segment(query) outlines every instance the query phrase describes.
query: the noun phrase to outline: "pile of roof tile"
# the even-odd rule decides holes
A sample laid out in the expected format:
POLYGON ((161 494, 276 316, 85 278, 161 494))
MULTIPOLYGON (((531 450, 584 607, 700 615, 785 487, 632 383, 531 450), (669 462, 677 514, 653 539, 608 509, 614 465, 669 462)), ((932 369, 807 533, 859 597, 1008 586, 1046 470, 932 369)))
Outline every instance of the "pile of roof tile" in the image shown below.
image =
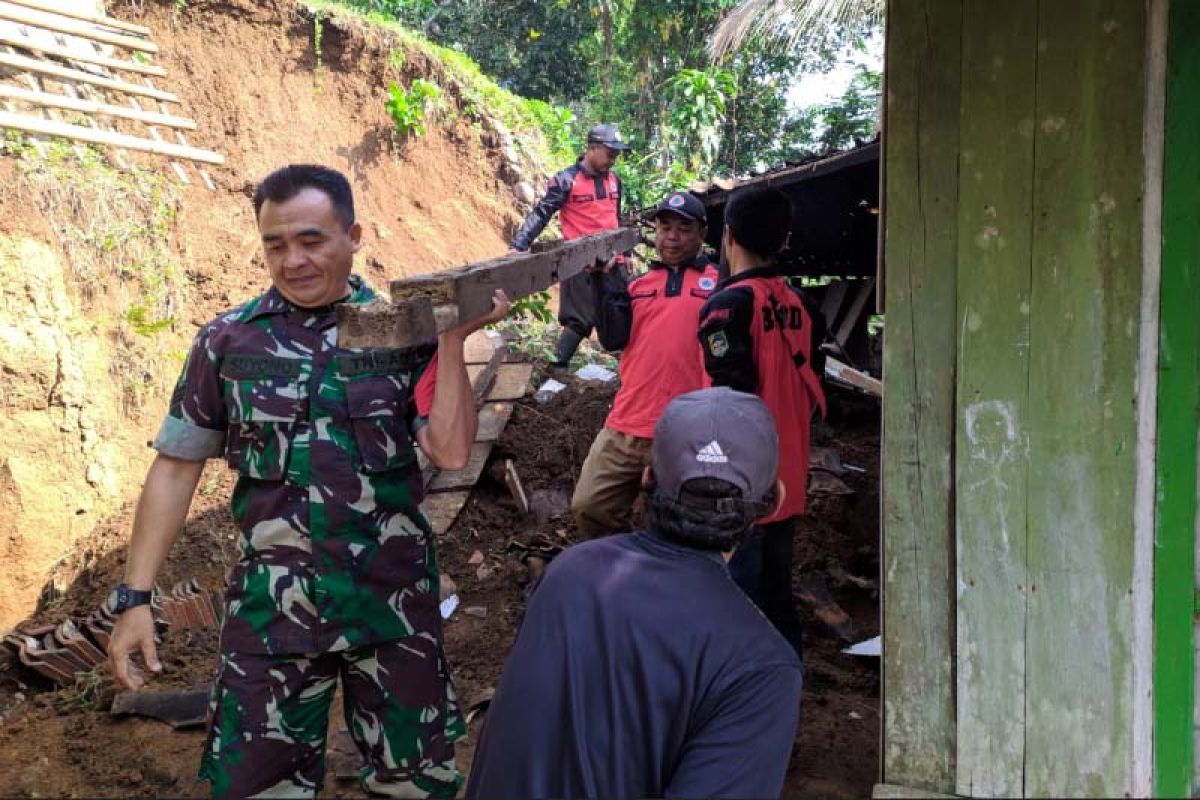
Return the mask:
MULTIPOLYGON (((91 673, 102 667, 107 660, 107 650, 115 618, 105 603, 83 619, 69 617, 57 624, 38 624, 22 623, 13 631, 3 636, 2 644, 15 654, 21 665, 60 685, 73 685, 80 673, 91 673)), ((202 589, 194 578, 176 584, 167 592, 156 587, 151 604, 159 637, 169 629, 220 628, 220 594, 202 589)))

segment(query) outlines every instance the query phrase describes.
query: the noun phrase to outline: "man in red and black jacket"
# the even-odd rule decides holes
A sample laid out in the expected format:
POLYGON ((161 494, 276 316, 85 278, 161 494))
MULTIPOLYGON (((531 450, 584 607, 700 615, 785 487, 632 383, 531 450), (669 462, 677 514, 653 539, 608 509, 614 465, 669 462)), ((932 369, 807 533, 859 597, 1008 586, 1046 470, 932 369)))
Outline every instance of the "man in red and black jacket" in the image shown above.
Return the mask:
POLYGON ((621 384, 612 409, 590 450, 577 482, 572 505, 581 533, 592 538, 629 529, 631 510, 641 489, 642 472, 649 463, 654 428, 667 404, 678 395, 703 388, 706 382, 701 351, 694 338, 701 308, 718 283, 717 267, 700 253, 706 228, 706 209, 700 200, 685 192, 674 192, 661 202, 654 216, 657 257, 647 273, 627 284, 618 268, 592 274, 596 297, 596 318, 600 342, 607 351, 623 350, 619 368, 621 384))
MULTIPOLYGON (((513 238, 511 250, 526 252, 555 213, 559 213, 564 240, 572 239, 619 227, 621 188, 619 177, 610 170, 619 155, 630 148, 621 139, 616 125, 600 124, 589 130, 586 151, 575 164, 556 174, 550 181, 546 193, 530 212, 513 238)), ((559 321, 563 328, 556 349, 554 366, 565 368, 581 341, 590 335, 595 324, 594 299, 590 282, 586 275, 580 274, 561 281, 559 321)))
POLYGON ((706 371, 714 384, 760 396, 773 414, 781 443, 779 476, 786 494, 777 512, 759 525, 755 535, 736 554, 730 566, 731 575, 800 654, 800 624, 792 595, 792 551, 797 517, 805 512, 811 419, 814 408, 824 413, 825 399, 820 379, 823 357, 818 349, 825 332, 821 315, 811 316, 800 293, 773 269, 772 263, 785 246, 792 221, 792 208, 787 196, 776 190, 736 193, 725 208, 723 245, 731 273, 701 311, 699 333, 706 371))

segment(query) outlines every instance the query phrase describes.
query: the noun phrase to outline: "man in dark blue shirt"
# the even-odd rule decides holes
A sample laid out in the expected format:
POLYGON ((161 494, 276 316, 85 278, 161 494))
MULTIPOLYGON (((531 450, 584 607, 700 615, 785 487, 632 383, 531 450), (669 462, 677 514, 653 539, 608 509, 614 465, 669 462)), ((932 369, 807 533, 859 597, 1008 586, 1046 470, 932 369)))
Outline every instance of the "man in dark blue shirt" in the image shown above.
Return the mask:
POLYGON ((730 579, 726 562, 755 520, 770 515, 783 499, 778 480, 778 439, 770 413, 759 398, 723 387, 682 394, 666 408, 655 429, 651 465, 646 476, 648 530, 595 540, 572 547, 554 560, 534 594, 487 716, 469 779, 467 798, 778 797, 797 730, 802 671, 795 652, 730 579))

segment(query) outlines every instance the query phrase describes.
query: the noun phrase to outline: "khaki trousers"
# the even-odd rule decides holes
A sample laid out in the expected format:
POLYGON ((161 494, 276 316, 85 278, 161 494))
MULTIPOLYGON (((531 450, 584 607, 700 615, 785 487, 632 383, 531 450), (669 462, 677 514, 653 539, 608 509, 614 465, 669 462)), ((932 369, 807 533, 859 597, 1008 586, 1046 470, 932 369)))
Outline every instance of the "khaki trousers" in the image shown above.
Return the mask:
POLYGON ((643 471, 650 463, 652 439, 633 436, 605 427, 598 434, 591 447, 583 465, 572 500, 572 507, 580 532, 587 538, 595 538, 628 530, 633 508, 640 491, 643 471))

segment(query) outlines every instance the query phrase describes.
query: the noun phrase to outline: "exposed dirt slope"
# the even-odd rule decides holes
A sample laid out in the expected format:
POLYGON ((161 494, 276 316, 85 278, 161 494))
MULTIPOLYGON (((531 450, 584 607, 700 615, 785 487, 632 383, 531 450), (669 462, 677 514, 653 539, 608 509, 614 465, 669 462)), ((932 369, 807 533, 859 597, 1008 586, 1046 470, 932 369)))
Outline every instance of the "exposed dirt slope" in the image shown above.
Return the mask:
MULTIPOLYGON (((0 160, 0 378, 0 518, 0 630, 32 611, 52 564, 123 502, 137 493, 150 455, 145 445, 152 436, 195 327, 266 286, 248 194, 254 181, 282 163, 311 161, 329 164, 351 175, 366 236, 358 270, 373 284, 500 254, 521 210, 515 202, 511 140, 484 112, 480 124, 468 122, 447 90, 445 110, 422 137, 398 141, 384 105, 386 85, 418 76, 442 79, 441 66, 366 25, 332 21, 321 23, 319 63, 312 14, 291 0, 140 0, 110 4, 111 14, 151 27, 169 75, 155 84, 185 98, 179 112, 200 123, 190 142, 225 153, 227 165, 210 171, 217 190, 178 184, 160 160, 133 158, 156 173, 140 176, 117 172, 102 161, 84 166, 67 147, 54 148, 48 163, 31 148, 9 148, 0 160)), ((523 162, 518 169, 531 176, 537 170, 523 162)))

